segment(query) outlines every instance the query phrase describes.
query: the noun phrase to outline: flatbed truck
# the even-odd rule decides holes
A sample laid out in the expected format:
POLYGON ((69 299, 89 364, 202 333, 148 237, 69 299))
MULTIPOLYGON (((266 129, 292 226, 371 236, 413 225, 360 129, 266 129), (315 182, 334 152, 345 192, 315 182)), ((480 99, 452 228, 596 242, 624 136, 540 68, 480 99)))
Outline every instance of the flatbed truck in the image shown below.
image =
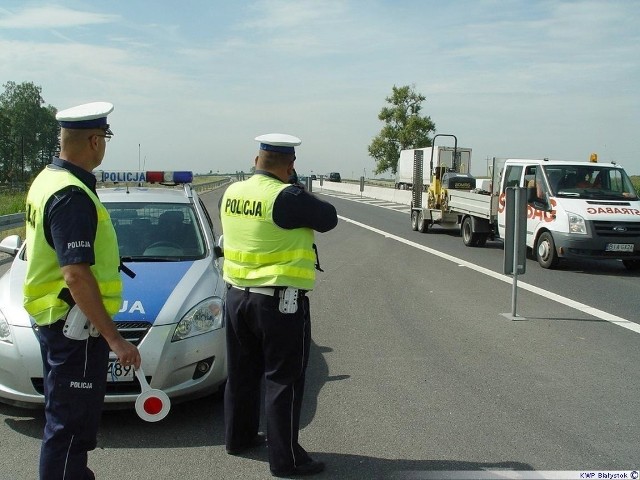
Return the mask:
MULTIPOLYGON (((526 188, 527 206, 526 244, 531 254, 543 268, 554 268, 562 258, 619 259, 629 271, 640 270, 640 200, 625 170, 615 163, 606 163, 536 159, 501 159, 493 158, 490 184, 487 189, 474 188, 464 188, 463 181, 456 183, 438 182, 438 175, 452 167, 431 166, 433 192, 427 194, 427 201, 423 203, 422 192, 412 189, 411 228, 424 233, 435 225, 447 228, 460 228, 463 244, 472 247, 481 247, 490 239, 503 238, 505 233, 505 194, 508 187, 526 188)), ((456 178, 458 173, 450 170, 451 177, 456 178)), ((416 164, 425 159, 416 158, 416 164)))

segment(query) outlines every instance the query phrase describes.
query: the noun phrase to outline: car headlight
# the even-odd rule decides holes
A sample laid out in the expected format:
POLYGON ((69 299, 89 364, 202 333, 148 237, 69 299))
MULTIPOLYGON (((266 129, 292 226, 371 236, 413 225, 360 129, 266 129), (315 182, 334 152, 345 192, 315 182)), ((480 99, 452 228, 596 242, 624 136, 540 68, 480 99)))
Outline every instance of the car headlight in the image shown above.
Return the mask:
POLYGON ((13 343, 10 329, 9 325, 5 317, 0 310, 0 341, 8 343, 13 343))
POLYGON ((203 334, 221 328, 223 324, 223 300, 218 297, 212 297, 202 302, 190 310, 178 323, 172 338, 172 342, 203 334))
POLYGON ((574 213, 568 212, 569 228, 569 232, 576 234, 585 234, 587 233, 585 221, 583 217, 574 213))

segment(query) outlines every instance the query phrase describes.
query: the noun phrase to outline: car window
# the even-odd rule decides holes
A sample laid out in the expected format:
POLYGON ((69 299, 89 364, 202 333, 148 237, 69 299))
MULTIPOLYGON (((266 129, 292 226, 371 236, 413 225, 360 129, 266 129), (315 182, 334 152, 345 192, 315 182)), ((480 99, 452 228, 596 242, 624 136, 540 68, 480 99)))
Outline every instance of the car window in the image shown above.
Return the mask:
POLYGON ((193 206, 189 204, 149 203, 125 203, 104 203, 110 214, 117 236, 121 257, 131 257, 136 260, 187 260, 205 257, 206 250, 202 232, 193 206))
POLYGON ((215 244, 216 238, 214 226, 208 211, 201 199, 198 199, 200 207, 204 213, 206 219, 212 233, 212 238, 215 244))

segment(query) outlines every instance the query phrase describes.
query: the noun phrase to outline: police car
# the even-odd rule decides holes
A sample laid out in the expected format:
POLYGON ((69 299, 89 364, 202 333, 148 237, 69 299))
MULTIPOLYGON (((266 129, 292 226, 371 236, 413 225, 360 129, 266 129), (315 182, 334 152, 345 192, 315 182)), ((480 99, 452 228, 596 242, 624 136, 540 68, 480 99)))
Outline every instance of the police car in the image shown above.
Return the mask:
MULTIPOLYGON (((105 188, 98 184, 97 194, 109 212, 117 234, 122 263, 136 275, 131 278, 121 272, 124 290, 122 305, 114 320, 120 333, 139 348, 144 372, 152 388, 164 390, 172 399, 184 399, 206 395, 220 388, 227 377, 225 333, 223 314, 226 289, 215 250, 216 238, 212 222, 204 205, 191 186, 192 176, 191 172, 97 172, 98 181, 119 182, 113 187, 105 188), (172 186, 148 186, 149 182, 172 186)), ((38 340, 29 318, 22 306, 22 287, 26 269, 25 250, 18 236, 10 236, 2 241, 1 251, 15 255, 11 268, 0 280, 0 401, 25 406, 43 405, 43 369, 38 340)), ((106 374, 108 381, 104 407, 134 403, 141 390, 132 367, 121 365, 112 353, 106 374)))

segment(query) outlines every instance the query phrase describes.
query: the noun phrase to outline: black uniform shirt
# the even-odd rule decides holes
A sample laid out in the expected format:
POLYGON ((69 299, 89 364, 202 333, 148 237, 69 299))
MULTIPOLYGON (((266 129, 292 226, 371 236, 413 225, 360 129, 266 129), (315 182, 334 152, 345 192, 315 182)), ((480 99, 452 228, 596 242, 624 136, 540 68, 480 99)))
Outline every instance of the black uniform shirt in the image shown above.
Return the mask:
MULTIPOLYGON (((82 263, 88 263, 92 265, 95 263, 94 244, 97 231, 97 212, 93 201, 83 190, 76 186, 68 186, 55 193, 49 200, 44 210, 44 222, 45 236, 48 243, 55 249, 60 266, 82 263)), ((75 165, 62 159, 54 157, 52 161, 52 165, 68 170, 95 193, 96 179, 94 175, 75 165)))
MULTIPOLYGON (((284 229, 290 229, 306 227, 319 232, 326 232, 334 228, 337 224, 337 213, 335 207, 331 204, 320 199, 306 191, 302 186, 295 184, 284 188, 275 199, 273 210, 273 219, 275 224, 284 229)), ((276 179, 279 178, 268 172, 256 169, 255 174, 260 174, 269 176, 276 179)))

